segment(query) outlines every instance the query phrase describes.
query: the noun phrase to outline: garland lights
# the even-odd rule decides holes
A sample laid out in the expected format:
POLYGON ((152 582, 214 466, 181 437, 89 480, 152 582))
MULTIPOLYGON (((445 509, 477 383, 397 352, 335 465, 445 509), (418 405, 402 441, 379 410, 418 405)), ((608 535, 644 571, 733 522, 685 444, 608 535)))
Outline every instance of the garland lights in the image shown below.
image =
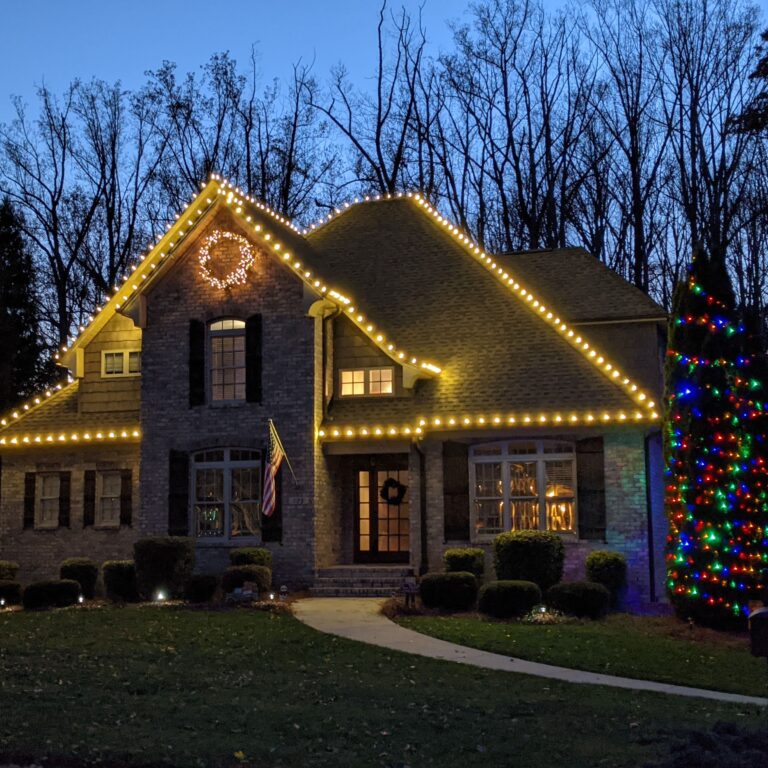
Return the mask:
POLYGON ((687 282, 678 288, 668 350, 667 372, 669 416, 666 431, 666 501, 670 526, 667 561, 667 588, 679 612, 705 623, 719 625, 742 622, 749 613, 749 602, 765 598, 764 572, 768 565, 768 480, 765 391, 757 376, 758 358, 746 352, 748 343, 744 326, 737 318, 725 269, 701 255, 696 256, 687 282))
POLYGON ((247 272, 254 262, 256 257, 251 244, 243 237, 232 232, 217 229, 204 239, 199 249, 199 262, 201 275, 211 286, 220 290, 224 290, 236 285, 243 285, 247 280, 247 272), (212 274, 209 268, 209 263, 211 259, 211 250, 220 243, 227 240, 239 244, 240 260, 234 270, 221 279, 212 274))

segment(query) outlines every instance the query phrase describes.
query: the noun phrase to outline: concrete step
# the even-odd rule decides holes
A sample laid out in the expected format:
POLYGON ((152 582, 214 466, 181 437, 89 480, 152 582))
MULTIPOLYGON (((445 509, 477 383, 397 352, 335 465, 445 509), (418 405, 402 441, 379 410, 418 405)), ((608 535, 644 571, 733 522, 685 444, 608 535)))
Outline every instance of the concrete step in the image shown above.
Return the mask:
POLYGON ((317 570, 315 583, 310 592, 313 596, 352 597, 386 597, 400 593, 405 579, 413 576, 413 569, 406 565, 363 565, 341 565, 317 570))
POLYGON ((364 578, 349 579, 333 578, 319 578, 315 580, 314 585, 320 587, 326 587, 339 588, 351 586, 377 588, 393 588, 398 589, 402 587, 403 579, 399 578, 394 579, 390 578, 369 578, 364 578))
POLYGON ((366 566, 355 565, 351 566, 337 566, 319 569, 317 572, 317 578, 402 578, 413 575, 413 570, 411 567, 398 565, 390 566, 366 566))
POLYGON ((388 588, 380 587, 366 587, 350 586, 342 587, 320 586, 315 586, 310 589, 310 595, 314 597, 390 597, 399 592, 399 587, 392 587, 388 588))

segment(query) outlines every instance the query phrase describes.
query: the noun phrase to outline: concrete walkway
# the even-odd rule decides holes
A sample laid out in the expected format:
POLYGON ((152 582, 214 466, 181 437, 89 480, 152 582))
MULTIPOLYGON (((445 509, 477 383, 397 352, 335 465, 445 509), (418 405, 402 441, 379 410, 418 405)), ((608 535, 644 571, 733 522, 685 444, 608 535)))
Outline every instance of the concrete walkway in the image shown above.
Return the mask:
POLYGON ((385 600, 378 598, 307 598, 294 603, 294 613, 299 620, 318 631, 402 652, 466 664, 488 669, 525 674, 573 683, 604 686, 708 699, 739 704, 768 705, 768 699, 595 673, 528 661, 466 647, 431 637, 399 626, 381 614, 380 609, 385 600))

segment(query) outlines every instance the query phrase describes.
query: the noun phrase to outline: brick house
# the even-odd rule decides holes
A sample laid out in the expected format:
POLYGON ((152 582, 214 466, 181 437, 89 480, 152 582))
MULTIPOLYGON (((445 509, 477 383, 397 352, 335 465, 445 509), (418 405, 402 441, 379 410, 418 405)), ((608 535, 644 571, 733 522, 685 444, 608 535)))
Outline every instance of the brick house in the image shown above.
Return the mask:
POLYGON ((196 537, 198 570, 223 569, 231 547, 262 543, 274 552, 276 582, 325 592, 441 567, 444 548, 472 543, 489 549, 497 532, 522 527, 556 530, 566 543, 568 576, 580 578, 587 551, 606 547, 624 552, 630 562, 630 596, 640 603, 663 595, 663 498, 658 400, 661 393, 665 314, 658 305, 579 248, 489 256, 417 195, 359 201, 305 233, 215 176, 59 357, 72 381, 31 401, 0 421, 0 557, 19 560, 24 580, 53 575, 64 557, 82 555, 99 560, 128 557, 139 536, 169 533, 196 537), (270 418, 277 427, 296 477, 283 465, 278 477, 278 509, 269 519, 259 513, 270 418))

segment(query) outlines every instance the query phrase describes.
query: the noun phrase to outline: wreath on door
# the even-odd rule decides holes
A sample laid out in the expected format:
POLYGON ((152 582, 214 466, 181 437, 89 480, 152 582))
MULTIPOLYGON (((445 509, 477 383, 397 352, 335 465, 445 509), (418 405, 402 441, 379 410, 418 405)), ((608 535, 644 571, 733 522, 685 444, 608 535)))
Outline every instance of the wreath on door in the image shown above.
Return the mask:
POLYGON ((389 478, 384 481, 380 493, 381 499, 385 501, 388 505, 395 506, 400 505, 407 491, 407 487, 394 478, 389 478))

